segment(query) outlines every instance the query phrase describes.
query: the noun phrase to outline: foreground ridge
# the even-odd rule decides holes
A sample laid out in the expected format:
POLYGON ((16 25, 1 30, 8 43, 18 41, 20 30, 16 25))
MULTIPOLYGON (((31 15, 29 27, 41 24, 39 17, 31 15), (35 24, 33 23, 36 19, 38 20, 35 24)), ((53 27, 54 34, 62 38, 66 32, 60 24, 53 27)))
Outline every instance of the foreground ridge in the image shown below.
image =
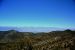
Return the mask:
POLYGON ((43 32, 37 33, 36 34, 31 32, 19 32, 14 30, 10 30, 8 31, 0 31, 0 50, 75 50, 75 31, 68 30, 62 31, 54 31, 46 33, 43 32))

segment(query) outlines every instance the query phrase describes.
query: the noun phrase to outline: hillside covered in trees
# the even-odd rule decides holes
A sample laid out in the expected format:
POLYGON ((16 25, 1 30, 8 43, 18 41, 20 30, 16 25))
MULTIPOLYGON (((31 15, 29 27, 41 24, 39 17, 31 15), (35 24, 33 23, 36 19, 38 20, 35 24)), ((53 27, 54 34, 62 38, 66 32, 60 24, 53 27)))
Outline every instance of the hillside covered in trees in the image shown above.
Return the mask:
POLYGON ((61 31, 57 31, 47 32, 48 33, 44 32, 35 33, 29 32, 19 32, 15 30, 1 31, 0 32, 0 50, 75 50, 75 31, 72 31, 68 29, 68 30, 61 31))

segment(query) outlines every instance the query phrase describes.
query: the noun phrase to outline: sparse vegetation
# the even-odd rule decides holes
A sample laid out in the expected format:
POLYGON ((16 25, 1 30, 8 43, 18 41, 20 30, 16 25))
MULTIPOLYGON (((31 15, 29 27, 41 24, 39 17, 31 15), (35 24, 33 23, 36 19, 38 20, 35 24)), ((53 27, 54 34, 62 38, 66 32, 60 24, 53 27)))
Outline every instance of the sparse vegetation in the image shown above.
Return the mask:
POLYGON ((75 49, 75 33, 74 35, 75 31, 72 31, 68 29, 64 31, 54 31, 47 33, 37 33, 37 34, 30 32, 19 32, 14 30, 4 31, 0 31, 0 50, 75 50, 74 47, 75 49))

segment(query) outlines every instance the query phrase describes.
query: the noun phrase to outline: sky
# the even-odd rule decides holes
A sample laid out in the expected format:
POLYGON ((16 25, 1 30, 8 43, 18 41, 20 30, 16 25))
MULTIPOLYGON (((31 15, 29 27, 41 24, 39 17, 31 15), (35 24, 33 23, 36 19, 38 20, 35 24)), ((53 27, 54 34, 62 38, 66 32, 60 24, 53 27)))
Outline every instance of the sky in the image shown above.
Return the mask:
POLYGON ((5 26, 20 27, 52 27, 67 28, 75 28, 75 21, 74 23, 75 19, 75 0, 0 0, 0 26, 5 26))

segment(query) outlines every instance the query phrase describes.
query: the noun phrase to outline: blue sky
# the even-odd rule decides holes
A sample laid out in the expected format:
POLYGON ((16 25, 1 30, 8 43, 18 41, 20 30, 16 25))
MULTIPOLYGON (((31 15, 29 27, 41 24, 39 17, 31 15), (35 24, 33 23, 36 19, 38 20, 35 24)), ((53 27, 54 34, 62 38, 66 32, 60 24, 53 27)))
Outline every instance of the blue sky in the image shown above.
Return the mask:
POLYGON ((21 27, 55 27, 66 28, 70 27, 71 28, 75 28, 75 21, 74 23, 75 19, 75 2, 72 0, 2 0, 4 1, 0 2, 0 26, 6 26, 21 27))

